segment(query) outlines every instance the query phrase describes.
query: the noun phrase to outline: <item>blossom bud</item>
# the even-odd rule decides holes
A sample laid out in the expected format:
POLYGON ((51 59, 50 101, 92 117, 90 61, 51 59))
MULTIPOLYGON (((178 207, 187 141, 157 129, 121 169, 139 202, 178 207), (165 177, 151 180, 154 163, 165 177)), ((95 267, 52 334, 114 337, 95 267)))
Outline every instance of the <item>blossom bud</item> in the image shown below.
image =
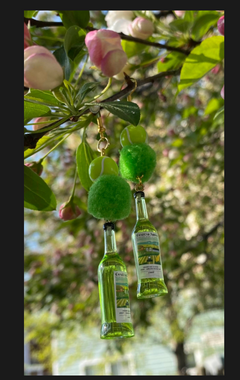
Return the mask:
POLYGON ((24 25, 24 49, 28 47, 30 45, 31 41, 31 36, 28 28, 25 22, 24 25))
POLYGON ((128 35, 130 34, 129 29, 130 24, 131 26, 132 21, 127 19, 121 18, 119 19, 118 19, 113 23, 109 29, 118 33, 125 33, 123 34, 128 35))
POLYGON ((132 68, 131 70, 131 65, 127 62, 126 64, 120 72, 116 75, 114 75, 114 78, 118 80, 122 80, 122 82, 125 78, 124 73, 123 75, 124 71, 129 77, 133 72, 132 68))
POLYGON ((129 31, 132 36, 137 38, 144 39, 144 40, 151 36, 154 30, 154 28, 153 23, 149 20, 142 17, 138 17, 133 20, 129 27, 129 31))
POLYGON ((70 202, 67 206, 65 201, 60 207, 59 212, 59 217, 63 220, 65 221, 75 219, 81 214, 81 212, 78 206, 74 204, 70 204, 70 202), (66 208, 65 206, 66 204, 66 208))
POLYGON ((220 70, 221 68, 219 64, 217 64, 212 70, 211 68, 211 72, 214 74, 217 74, 220 70))
POLYGON ((108 11, 108 12, 105 18, 108 28, 112 29, 113 24, 120 19, 131 20, 134 18, 134 13, 131 11, 108 11))
POLYGON ((224 84, 220 92, 221 97, 224 99, 224 84))
POLYGON ((34 119, 34 121, 35 123, 42 122, 46 121, 46 123, 42 124, 36 124, 35 126, 35 124, 32 126, 34 131, 38 130, 42 128, 47 127, 50 123, 51 125, 51 120, 50 122, 48 117, 41 117, 34 119))
POLYGON ((220 34, 224 35, 224 15, 220 17, 217 23, 217 27, 220 34))
POLYGON ((25 166, 27 166, 37 174, 38 174, 40 177, 43 171, 43 165, 40 163, 33 161, 34 162, 26 163, 25 162, 25 166))
POLYGON ((177 16, 180 17, 184 15, 185 14, 185 10, 176 10, 174 11, 177 16))
POLYGON ((88 49, 90 58, 93 63, 100 69, 105 76, 111 77, 119 73, 123 68, 127 62, 127 56, 122 47, 121 42, 120 36, 116 32, 109 30, 100 29, 87 33, 85 40, 86 45, 88 49))
POLYGON ((62 68, 54 56, 49 50, 44 47, 36 45, 27 47, 24 51, 24 86, 31 88, 42 90, 51 90, 62 84, 64 77, 62 68))

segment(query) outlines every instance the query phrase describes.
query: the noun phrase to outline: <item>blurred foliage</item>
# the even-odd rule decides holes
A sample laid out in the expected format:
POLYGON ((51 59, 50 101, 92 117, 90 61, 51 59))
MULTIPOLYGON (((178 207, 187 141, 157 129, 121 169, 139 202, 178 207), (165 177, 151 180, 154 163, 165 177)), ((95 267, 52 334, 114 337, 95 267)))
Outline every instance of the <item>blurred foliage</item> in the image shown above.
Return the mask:
MULTIPOLYGON (((194 316, 202 312, 215 308, 224 308, 224 230, 223 226, 224 204, 224 113, 215 114, 225 104, 220 94, 224 81, 224 69, 222 61, 200 80, 176 95, 179 82, 179 76, 166 77, 138 88, 132 95, 132 101, 140 106, 141 116, 139 124, 146 128, 151 146, 157 153, 157 165, 154 174, 144 188, 149 218, 159 232, 164 276, 169 293, 163 297, 141 301, 136 299, 137 280, 131 242, 131 233, 136 220, 134 202, 131 213, 127 219, 116 222, 116 237, 119 253, 127 265, 129 282, 132 319, 137 333, 142 334, 151 324, 156 323, 159 340, 174 346, 185 342, 194 316)), ((103 221, 97 220, 87 213, 87 192, 78 180, 76 185, 75 200, 83 213, 76 219, 64 223, 58 216, 58 209, 70 196, 73 184, 76 162, 76 150, 81 142, 82 130, 75 132, 44 159, 42 178, 51 188, 57 199, 57 211, 42 212, 25 209, 25 291, 26 331, 41 342, 45 335, 61 328, 72 328, 75 324, 100 326, 100 312, 97 279, 97 267, 103 255, 103 221), (31 317, 41 310, 54 317, 48 325, 31 323, 31 317)), ((204 39, 218 34, 214 17, 208 19, 209 25, 206 31, 199 20, 198 24, 205 30, 203 37, 194 23, 194 15, 198 11, 187 11, 189 19, 178 19, 170 13, 161 18, 158 10, 153 17, 157 33, 151 39, 157 41, 163 40, 171 46, 180 46, 189 39, 189 31, 187 22, 193 25, 194 35, 204 39)), ((138 66, 132 77, 138 80, 156 74, 162 66, 154 61, 155 56, 171 58, 173 53, 146 45, 141 54, 132 56, 131 61, 138 66), (147 61, 154 62, 147 65, 140 64, 147 61)), ((120 133, 129 123, 103 110, 102 117, 110 145, 105 154, 118 161, 120 146, 120 133)), ((30 30, 35 42, 51 50, 61 47, 65 31, 63 26, 44 28, 32 26, 30 30)), ((100 72, 90 69, 90 62, 84 70, 81 83, 95 82, 104 83, 100 72)), ((92 121, 86 129, 87 141, 95 153, 97 144, 97 125, 92 121)), ((90 20, 96 29, 106 25, 102 11, 90 11, 90 20)), ((114 79, 106 97, 119 91, 124 83, 114 79)), ((49 365, 44 349, 38 359, 49 365)), ((36 161, 43 155, 36 153, 32 158, 36 161)), ((92 90, 91 97, 100 91, 92 90)), ((39 19, 44 19, 44 15, 39 12, 39 19)), ((48 146, 41 153, 48 153, 48 146)), ((49 11, 45 19, 54 13, 49 11)), ((133 193, 135 187, 130 183, 133 193)))

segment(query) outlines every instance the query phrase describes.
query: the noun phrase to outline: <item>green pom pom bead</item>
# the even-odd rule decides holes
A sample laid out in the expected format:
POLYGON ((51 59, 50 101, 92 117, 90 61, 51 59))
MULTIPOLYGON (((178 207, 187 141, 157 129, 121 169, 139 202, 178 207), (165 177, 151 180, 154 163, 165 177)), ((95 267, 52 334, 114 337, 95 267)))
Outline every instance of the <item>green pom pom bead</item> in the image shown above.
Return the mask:
POLYGON ((148 181, 152 175, 154 170, 156 166, 156 154, 154 150, 150 146, 145 143, 135 144, 125 146, 120 152, 119 166, 121 175, 122 177, 135 183, 139 182, 137 178, 143 176, 141 180, 144 182, 148 181))
POLYGON ((141 126, 136 126, 130 125, 123 129, 120 136, 120 142, 122 146, 123 147, 127 145, 129 145, 137 143, 147 143, 148 141, 148 136, 146 130, 141 126))
POLYGON ((132 192, 128 183, 124 179, 119 176, 111 175, 102 175, 91 185, 88 195, 88 212, 96 218, 99 219, 103 219, 113 221, 120 220, 128 217, 130 213, 131 209, 132 192))
POLYGON ((112 158, 105 156, 101 156, 93 160, 89 166, 89 175, 90 179, 94 182, 98 177, 104 174, 118 175, 119 171, 118 165, 116 163, 112 158))

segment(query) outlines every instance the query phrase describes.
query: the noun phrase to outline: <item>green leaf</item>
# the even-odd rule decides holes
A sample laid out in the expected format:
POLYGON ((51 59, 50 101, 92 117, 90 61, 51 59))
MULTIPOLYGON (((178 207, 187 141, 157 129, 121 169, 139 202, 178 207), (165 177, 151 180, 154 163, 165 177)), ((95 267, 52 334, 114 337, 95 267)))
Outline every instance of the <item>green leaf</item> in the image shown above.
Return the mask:
POLYGON ((60 10, 59 12, 58 10, 59 15, 61 18, 64 25, 67 29, 74 25, 76 25, 80 27, 85 28, 88 24, 90 18, 90 14, 88 10, 76 11, 78 10, 70 11, 64 11, 60 10))
POLYGON ((44 135, 44 136, 40 138, 37 142, 36 147, 34 149, 30 149, 30 148, 25 150, 24 153, 24 159, 29 157, 37 152, 44 144, 49 143, 53 141, 54 141, 55 137, 49 137, 49 135, 44 135))
POLYGON ((55 57, 64 70, 64 75, 66 80, 69 80, 71 73, 74 68, 74 65, 68 57, 68 56, 64 48, 64 46, 59 47, 61 48, 56 49, 53 53, 55 57))
POLYGON ((213 112, 217 111, 222 103, 222 99, 215 98, 211 98, 206 107, 205 112, 204 110, 204 115, 208 115, 213 112))
MULTIPOLYGON (((195 11, 197 12, 197 18, 198 18, 204 15, 208 14, 212 12, 217 12, 215 11, 204 10, 195 11)), ((219 14, 219 18, 221 14, 217 13, 219 14)))
POLYGON ((168 24, 164 24, 164 22, 161 22, 159 18, 157 22, 155 25, 156 31, 161 34, 161 36, 169 37, 172 36, 172 31, 168 24))
POLYGON ((184 19, 177 19, 168 24, 174 31, 179 31, 184 33, 190 30, 191 26, 192 26, 192 22, 188 21, 184 19))
POLYGON ((69 27, 65 35, 64 42, 64 47, 66 52, 68 56, 71 60, 74 60, 75 58, 79 53, 82 49, 85 43, 85 40, 86 32, 78 26, 74 25, 74 26, 69 27))
POLYGON ((51 114, 50 110, 47 106, 33 103, 26 101, 24 101, 24 125, 25 125, 31 120, 34 118, 50 115, 51 114))
POLYGON ((144 49, 146 49, 146 45, 134 42, 133 41, 121 40, 121 44, 123 49, 127 55, 128 58, 130 58, 134 56, 138 55, 143 52, 144 49))
POLYGON ((196 11, 190 10, 186 10, 183 18, 185 21, 192 22, 194 21, 194 12, 196 11))
POLYGON ((83 187, 88 191, 93 183, 90 178, 89 176, 88 169, 89 171, 89 166, 92 161, 96 156, 86 140, 79 145, 77 150, 76 155, 77 168, 80 181, 83 187))
POLYGON ((90 83, 85 83, 79 90, 76 96, 77 101, 78 99, 78 104, 81 104, 86 95, 90 92, 96 89, 99 85, 99 83, 97 82, 88 82, 90 83))
POLYGON ((192 38, 196 41, 200 40, 209 29, 212 26, 216 25, 219 18, 219 13, 217 12, 209 12, 209 13, 202 15, 196 19, 192 29, 192 38))
POLYGON ((154 22, 158 22, 158 18, 157 20, 155 16, 151 11, 144 10, 146 11, 133 10, 135 11, 133 11, 136 17, 142 17, 146 19, 148 19, 154 23, 154 22))
POLYGON ((179 68, 186 58, 186 55, 182 53, 176 52, 174 52, 169 54, 165 57, 163 62, 159 61, 157 65, 158 72, 166 71, 171 69, 175 69, 179 68))
MULTIPOLYGON (((102 101, 101 106, 116 116, 126 121, 127 121, 136 126, 138 125, 140 118, 140 110, 137 104, 129 101, 115 101, 113 102, 103 102, 102 101)), ((100 103, 96 103, 97 106, 100 103)))
POLYGON ((189 107, 184 109, 182 114, 182 118, 184 119, 189 117, 191 115, 197 114, 198 110, 195 106, 191 106, 189 107))
POLYGON ((221 116, 222 112, 224 116, 224 106, 222 106, 216 113, 213 118, 214 121, 220 114, 221 116))
POLYGON ((183 139, 179 138, 177 139, 176 139, 173 141, 171 145, 175 147, 179 147, 183 145, 183 139))
POLYGON ((80 62, 84 59, 85 59, 86 56, 88 56, 88 52, 86 48, 86 46, 84 46, 79 53, 75 56, 74 60, 74 64, 77 66, 79 66, 80 62))
POLYGON ((36 16, 38 12, 38 10, 27 10, 29 11, 24 11, 24 17, 27 18, 31 18, 36 16))
MULTIPOLYGON (((60 131, 60 134, 56 135, 48 135, 50 134, 45 135, 38 140, 35 148, 33 149, 26 149, 24 152, 24 158, 25 158, 29 157, 38 152, 47 146, 51 143, 61 139, 63 138, 63 136, 60 131)), ((78 129, 87 127, 92 120, 94 115, 90 114, 90 116, 86 117, 80 117, 82 118, 78 121, 77 126, 80 128, 78 129)), ((60 119, 60 120, 56 122, 55 126, 63 124, 63 120, 60 119)), ((68 117, 66 117, 64 122, 67 121, 68 117)))
POLYGON ((200 79, 218 63, 222 61, 224 57, 224 36, 214 36, 204 40, 200 45, 193 49, 189 55, 186 59, 183 65, 180 76, 180 82, 178 86, 178 92, 196 82, 200 79))
POLYGON ((58 100, 55 98, 51 92, 52 91, 43 91, 34 89, 30 89, 28 93, 24 96, 24 99, 28 99, 40 102, 40 103, 42 102, 47 104, 50 106, 58 106, 59 104, 58 100))
MULTIPOLYGON (((144 60, 138 65, 135 65, 131 64, 131 68, 134 70, 138 69, 140 67, 146 67, 158 61, 159 61, 160 57, 158 56, 150 59, 144 60)), ((143 59, 145 59, 145 57, 143 54, 143 59)))
POLYGON ((52 191, 42 178, 40 177, 28 167, 24 165, 24 207, 34 210, 43 211, 52 211, 56 209, 56 200, 55 196, 52 191))

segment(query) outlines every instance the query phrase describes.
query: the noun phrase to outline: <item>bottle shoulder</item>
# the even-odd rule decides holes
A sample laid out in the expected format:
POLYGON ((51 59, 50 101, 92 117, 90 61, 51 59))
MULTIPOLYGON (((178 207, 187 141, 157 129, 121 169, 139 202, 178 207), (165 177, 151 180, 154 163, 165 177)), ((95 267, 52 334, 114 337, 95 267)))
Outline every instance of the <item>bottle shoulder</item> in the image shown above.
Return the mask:
POLYGON ((135 225, 132 232, 132 235, 134 235, 139 232, 153 232, 157 233, 157 231, 156 229, 148 219, 144 219, 142 220, 138 220, 135 225))
POLYGON ((109 266, 120 266, 126 269, 126 266, 124 262, 121 257, 120 257, 118 253, 114 253, 116 254, 105 254, 103 258, 102 259, 99 264, 99 268, 103 268, 109 266))

